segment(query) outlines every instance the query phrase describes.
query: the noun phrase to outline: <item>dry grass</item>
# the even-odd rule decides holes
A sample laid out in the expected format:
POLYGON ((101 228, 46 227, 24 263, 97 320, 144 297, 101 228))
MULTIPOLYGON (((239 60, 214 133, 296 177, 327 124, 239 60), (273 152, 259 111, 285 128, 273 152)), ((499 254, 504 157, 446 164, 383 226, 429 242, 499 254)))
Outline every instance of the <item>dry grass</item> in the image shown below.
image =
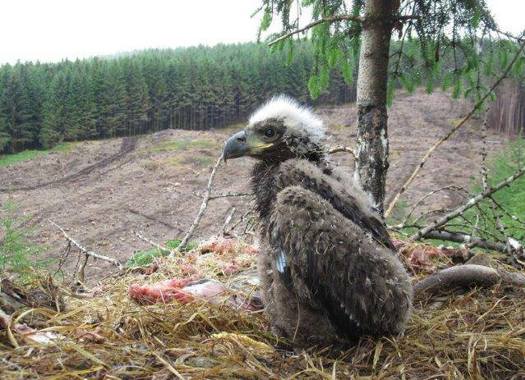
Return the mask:
POLYGON ((236 310, 225 303, 217 305, 203 302, 162 304, 140 306, 132 302, 127 295, 129 285, 134 282, 147 283, 191 273, 228 282, 235 278, 226 276, 221 268, 232 260, 244 271, 255 267, 255 254, 241 249, 211 253, 205 256, 195 253, 182 258, 162 259, 159 271, 149 276, 130 273, 107 281, 97 291, 95 296, 84 299, 69 298, 67 311, 55 312, 45 309, 35 309, 24 317, 23 321, 34 327, 57 333, 65 337, 47 346, 22 346, 13 350, 5 331, 0 332, 0 371, 2 379, 38 378, 67 379, 83 378, 112 379, 230 379, 234 378, 251 379, 286 378, 315 379, 367 379, 463 379, 520 379, 525 377, 525 290, 496 288, 421 300, 417 305, 404 337, 376 340, 363 339, 359 345, 344 352, 314 349, 301 353, 290 352, 286 343, 269 333, 268 322, 263 313, 236 310))
POLYGON ((182 139, 174 138, 161 142, 161 143, 149 148, 149 151, 154 153, 165 152, 176 152, 192 150, 199 149, 215 149, 220 145, 218 142, 208 138, 197 138, 189 139, 191 138, 182 139))

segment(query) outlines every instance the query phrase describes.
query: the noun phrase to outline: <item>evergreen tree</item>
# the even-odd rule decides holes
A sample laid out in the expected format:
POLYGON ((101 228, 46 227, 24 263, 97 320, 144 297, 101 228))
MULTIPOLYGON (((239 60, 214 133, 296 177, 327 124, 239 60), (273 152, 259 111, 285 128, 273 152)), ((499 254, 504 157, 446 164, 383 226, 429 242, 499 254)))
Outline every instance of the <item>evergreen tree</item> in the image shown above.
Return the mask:
POLYGON ((378 210, 382 212, 385 193, 386 172, 388 168, 387 105, 397 85, 404 85, 409 91, 423 84, 430 92, 440 80, 446 88, 452 84, 454 96, 470 95, 477 99, 483 95, 484 87, 480 71, 490 72, 496 54, 506 56, 505 49, 494 49, 493 38, 498 39, 497 29, 484 0, 354 0, 350 2, 338 0, 309 0, 298 3, 287 0, 262 0, 262 13, 261 30, 268 30, 274 18, 278 18, 283 31, 268 37, 274 47, 293 49, 293 36, 309 30, 314 52, 312 74, 308 82, 310 92, 315 98, 330 86, 330 72, 337 69, 348 83, 352 83, 354 70, 358 67, 357 90, 358 123, 356 169, 355 178, 359 179, 362 187, 371 196, 378 210), (305 26, 299 27, 300 13, 304 14, 304 8, 309 8, 312 20, 305 26), (444 62, 453 62, 447 71, 443 67, 444 62), (391 43, 392 35, 398 40, 391 43))
MULTIPOLYGON (((28 148, 49 147, 62 141, 66 141, 132 135, 168 128, 203 129, 216 128, 241 121, 259 105, 273 95, 284 93, 310 104, 342 103, 355 100, 355 87, 346 84, 355 77, 356 70, 346 68, 330 72, 328 78, 313 81, 313 86, 326 82, 317 99, 313 100, 309 94, 308 83, 312 70, 316 70, 316 46, 309 42, 298 42, 293 44, 293 55, 286 48, 271 53, 266 45, 254 43, 160 50, 151 50, 111 59, 98 58, 47 64, 32 63, 0 66, 0 152, 14 152, 28 148)), ((443 85, 476 96, 476 83, 458 85, 453 74, 455 65, 461 66, 467 61, 464 54, 455 56, 449 51, 440 57, 440 71, 435 76, 443 76, 443 85)), ((484 41, 482 48, 488 52, 483 76, 497 72, 516 48, 516 44, 500 41, 484 41)), ((413 70, 409 66, 424 65, 424 58, 416 52, 420 51, 419 41, 406 39, 403 43, 404 58, 399 65, 398 72, 407 73, 413 70)), ((414 86, 415 80, 423 75, 399 75, 406 87, 414 86)), ((401 41, 392 43, 393 52, 401 47, 401 41)), ((341 60, 338 52, 331 60, 341 60)))
POLYGON ((132 135, 146 131, 148 119, 148 114, 150 107, 148 88, 139 64, 130 59, 126 59, 124 63, 124 70, 126 77, 126 91, 127 95, 126 110, 126 116, 127 134, 132 135))
POLYGON ((47 95, 47 99, 43 107, 43 122, 39 138, 41 145, 46 148, 51 147, 71 136, 72 132, 69 128, 69 117, 68 113, 69 103, 69 93, 67 72, 58 72, 54 77, 52 81, 47 95))

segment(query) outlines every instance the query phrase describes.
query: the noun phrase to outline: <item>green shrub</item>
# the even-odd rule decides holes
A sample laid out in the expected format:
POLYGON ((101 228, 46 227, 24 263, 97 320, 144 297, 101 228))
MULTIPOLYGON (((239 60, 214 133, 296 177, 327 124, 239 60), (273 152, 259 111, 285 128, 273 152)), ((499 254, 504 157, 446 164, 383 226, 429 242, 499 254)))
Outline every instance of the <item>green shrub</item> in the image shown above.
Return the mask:
POLYGON ((48 154, 54 152, 67 153, 71 152, 77 143, 69 142, 57 145, 53 148, 48 150, 25 150, 21 152, 12 154, 0 155, 0 167, 3 167, 17 164, 18 163, 31 160, 48 154))

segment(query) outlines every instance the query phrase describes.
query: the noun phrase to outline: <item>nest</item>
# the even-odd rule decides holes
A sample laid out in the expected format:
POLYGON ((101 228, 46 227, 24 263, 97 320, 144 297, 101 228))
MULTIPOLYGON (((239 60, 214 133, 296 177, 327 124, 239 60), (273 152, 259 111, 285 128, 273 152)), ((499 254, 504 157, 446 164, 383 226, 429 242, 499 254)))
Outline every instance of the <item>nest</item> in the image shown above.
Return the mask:
POLYGON ((47 344, 25 344, 20 337, 4 329, 0 332, 0 372, 2 379, 41 378, 64 379, 198 379, 341 378, 408 379, 461 378, 520 379, 525 377, 525 290, 504 288, 478 289, 419 300, 404 336, 379 339, 362 339, 359 344, 345 351, 316 347, 300 353, 292 351, 288 343, 270 333, 268 321, 262 311, 253 312, 237 309, 227 302, 215 304, 198 300, 187 304, 175 303, 140 306, 128 298, 128 287, 135 282, 148 283, 183 275, 190 264, 196 273, 228 283, 235 281, 237 274, 225 274, 221 267, 235 256, 242 272, 255 268, 255 255, 247 253, 239 265, 239 252, 208 253, 206 260, 196 260, 198 254, 177 258, 165 258, 156 264, 159 270, 152 274, 129 273, 107 280, 98 288, 83 298, 67 297, 65 310, 59 312, 46 308, 34 308, 16 311, 12 319, 32 326, 41 333, 54 334, 47 344), (18 349, 13 347, 13 338, 19 343, 18 349))

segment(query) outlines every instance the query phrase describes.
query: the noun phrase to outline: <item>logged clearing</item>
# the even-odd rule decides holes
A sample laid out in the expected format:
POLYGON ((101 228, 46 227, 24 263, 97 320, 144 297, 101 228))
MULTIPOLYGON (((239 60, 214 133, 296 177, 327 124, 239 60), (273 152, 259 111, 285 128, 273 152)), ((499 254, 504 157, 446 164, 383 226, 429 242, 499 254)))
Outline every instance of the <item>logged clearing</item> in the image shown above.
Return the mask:
MULTIPOLYGON (((10 200, 17 206, 17 212, 27 218, 26 224, 33 228, 35 242, 45 245, 47 257, 58 259, 63 254, 66 243, 61 232, 50 224, 49 219, 64 227, 71 236, 93 251, 125 261, 137 251, 152 248, 133 233, 137 231, 154 241, 160 242, 182 237, 191 224, 198 210, 211 168, 221 151, 225 139, 242 124, 230 128, 206 131, 164 130, 151 135, 76 143, 66 151, 51 152, 31 160, 0 168, 0 204, 10 200)), ((388 179, 388 195, 392 195, 410 174, 430 145, 443 135, 469 111, 470 105, 463 101, 454 101, 445 93, 437 92, 430 95, 418 91, 414 95, 399 94, 389 112, 389 130, 391 141, 391 163, 388 179)), ((449 185, 470 187, 479 172, 481 140, 478 120, 472 120, 449 141, 436 151, 410 189, 402 198, 401 206, 411 204, 428 192, 449 185)), ((317 109, 328 128, 330 145, 354 145, 356 130, 356 110, 353 104, 324 108, 317 109)), ((249 209, 249 199, 245 198, 223 198, 212 201, 193 239, 205 239, 220 232, 225 218, 232 207, 236 208, 232 224, 249 209)), ((248 182, 252 159, 239 159, 219 168, 214 185, 216 193, 249 191, 248 182)), ((420 212, 452 206, 461 200, 456 193, 444 191, 420 205, 420 212)), ((90 281, 103 277, 112 269, 107 263, 90 261, 86 274, 90 281)), ((490 132, 487 142, 489 152, 497 152, 505 146, 507 138, 490 132)), ((331 156, 335 162, 352 170, 352 158, 346 152, 331 156)), ((77 264, 73 255, 66 263, 66 270, 77 264)))

